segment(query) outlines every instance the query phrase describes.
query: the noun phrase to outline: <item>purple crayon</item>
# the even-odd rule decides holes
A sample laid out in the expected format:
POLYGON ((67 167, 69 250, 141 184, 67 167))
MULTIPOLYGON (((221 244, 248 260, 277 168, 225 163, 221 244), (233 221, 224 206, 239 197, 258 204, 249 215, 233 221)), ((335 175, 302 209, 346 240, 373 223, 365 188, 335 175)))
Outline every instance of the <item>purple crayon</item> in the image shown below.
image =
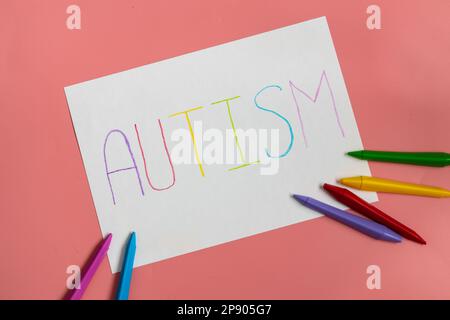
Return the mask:
POLYGON ((106 237, 99 245, 95 254, 96 255, 91 256, 91 260, 87 263, 85 267, 81 273, 80 287, 72 289, 66 295, 65 299, 70 300, 80 300, 82 296, 93 277, 98 268, 106 255, 110 245, 112 239, 112 235, 110 232, 106 237))
POLYGON ((394 242, 401 242, 401 236, 385 226, 372 221, 347 212, 317 200, 310 197, 294 194, 293 197, 299 202, 305 206, 321 213, 350 227, 376 239, 394 242))

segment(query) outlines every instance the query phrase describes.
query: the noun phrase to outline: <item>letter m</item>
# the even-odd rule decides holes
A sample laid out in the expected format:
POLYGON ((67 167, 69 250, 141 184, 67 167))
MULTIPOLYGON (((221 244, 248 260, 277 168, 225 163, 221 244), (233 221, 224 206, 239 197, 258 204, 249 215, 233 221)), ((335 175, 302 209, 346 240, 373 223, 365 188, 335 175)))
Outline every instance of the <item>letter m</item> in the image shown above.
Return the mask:
POLYGON ((334 94, 329 82, 327 75, 325 71, 323 71, 320 78, 319 83, 314 96, 310 95, 305 91, 299 88, 291 81, 288 82, 290 86, 292 95, 296 106, 298 116, 303 137, 306 147, 308 146, 308 142, 301 114, 301 107, 295 93, 294 89, 303 96, 307 98, 310 102, 316 103, 320 93, 322 89, 327 90, 331 98, 332 104, 332 108, 334 112, 336 119, 337 125, 343 138, 345 135, 339 116, 336 105, 334 94))

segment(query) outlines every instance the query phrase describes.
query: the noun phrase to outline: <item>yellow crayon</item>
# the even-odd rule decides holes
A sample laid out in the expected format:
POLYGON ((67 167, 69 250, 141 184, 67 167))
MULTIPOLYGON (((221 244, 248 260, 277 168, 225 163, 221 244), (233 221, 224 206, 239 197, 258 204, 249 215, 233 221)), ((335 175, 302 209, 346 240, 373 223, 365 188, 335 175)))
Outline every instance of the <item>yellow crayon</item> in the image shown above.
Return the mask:
POLYGON ((363 176, 356 177, 353 177, 340 179, 339 182, 344 185, 357 189, 362 190, 380 192, 412 195, 434 197, 439 198, 450 197, 450 191, 442 188, 424 185, 408 183, 392 180, 363 176))

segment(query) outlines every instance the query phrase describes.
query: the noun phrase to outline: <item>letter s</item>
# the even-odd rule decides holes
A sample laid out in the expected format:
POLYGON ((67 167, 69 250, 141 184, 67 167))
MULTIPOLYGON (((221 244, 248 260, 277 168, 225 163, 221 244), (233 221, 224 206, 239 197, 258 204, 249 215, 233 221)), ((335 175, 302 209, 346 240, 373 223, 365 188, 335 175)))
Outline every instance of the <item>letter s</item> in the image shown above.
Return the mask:
POLYGON ((262 110, 273 114, 283 120, 287 125, 289 129, 290 133, 290 142, 285 152, 280 155, 276 156, 271 155, 266 148, 266 153, 268 157, 273 158, 280 158, 284 157, 289 153, 292 148, 293 143, 294 139, 294 136, 292 127, 289 121, 283 116, 277 112, 275 111, 261 106, 257 101, 258 96, 264 91, 271 88, 275 88, 281 91, 282 91, 282 87, 278 85, 269 85, 260 90, 255 96, 254 98, 254 102, 257 108, 262 110))

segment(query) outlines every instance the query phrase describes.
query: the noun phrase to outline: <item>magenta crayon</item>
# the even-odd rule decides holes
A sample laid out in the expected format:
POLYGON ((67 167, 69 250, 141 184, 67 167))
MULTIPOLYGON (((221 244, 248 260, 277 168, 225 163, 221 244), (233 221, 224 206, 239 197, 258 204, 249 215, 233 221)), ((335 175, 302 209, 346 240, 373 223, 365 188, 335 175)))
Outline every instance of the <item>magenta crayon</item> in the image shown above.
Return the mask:
POLYGON ((66 296, 66 300, 80 300, 98 268, 106 255, 110 245, 112 238, 111 232, 100 244, 100 246, 96 253, 91 260, 87 263, 85 267, 81 273, 80 288, 75 288, 70 290, 66 296))

